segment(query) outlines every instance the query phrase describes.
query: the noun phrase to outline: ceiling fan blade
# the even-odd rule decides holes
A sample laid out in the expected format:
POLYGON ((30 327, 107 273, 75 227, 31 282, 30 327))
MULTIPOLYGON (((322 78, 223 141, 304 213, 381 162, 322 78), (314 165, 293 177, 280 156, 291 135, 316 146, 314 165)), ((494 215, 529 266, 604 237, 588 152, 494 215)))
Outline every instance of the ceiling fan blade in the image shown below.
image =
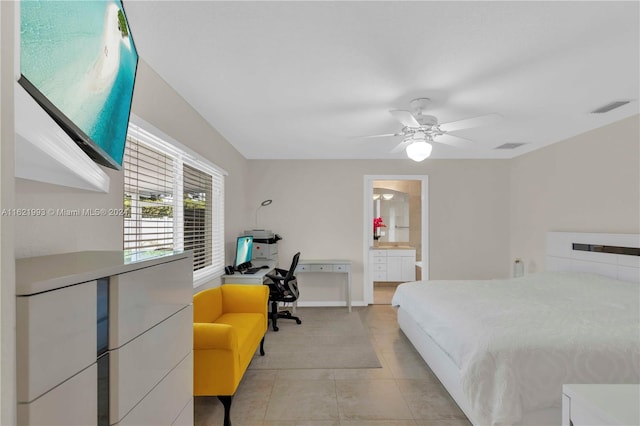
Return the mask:
POLYGON ((390 113, 401 123, 406 127, 415 128, 422 127, 415 118, 409 111, 399 110, 391 110, 390 113))
POLYGON ((400 136, 403 134, 401 133, 395 133, 393 134, 387 134, 371 135, 356 137, 359 139, 380 138, 383 137, 389 137, 400 136))
POLYGON ((392 153, 396 153, 400 152, 406 148, 407 146, 413 142, 413 140, 409 138, 407 138, 401 142, 394 148, 389 152, 392 153))
POLYGON ((442 130, 448 132, 460 130, 464 129, 492 124, 494 122, 498 121, 502 115, 495 113, 488 114, 479 116, 446 123, 440 124, 439 127, 442 130))
POLYGON ((434 140, 434 142, 440 143, 453 146, 459 148, 465 148, 474 147, 475 143, 468 139, 448 134, 442 134, 444 135, 437 136, 434 140))

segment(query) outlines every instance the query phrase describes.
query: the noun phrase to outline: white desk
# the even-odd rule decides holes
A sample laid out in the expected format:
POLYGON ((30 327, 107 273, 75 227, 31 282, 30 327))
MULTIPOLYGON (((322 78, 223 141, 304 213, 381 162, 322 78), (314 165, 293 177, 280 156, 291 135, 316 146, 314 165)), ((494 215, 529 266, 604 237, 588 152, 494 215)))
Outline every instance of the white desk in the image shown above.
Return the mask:
POLYGON ((274 272, 277 262, 268 260, 260 260, 256 259, 251 261, 254 267, 259 267, 265 265, 269 267, 262 269, 253 274, 245 274, 237 273, 230 275, 225 275, 221 276, 222 284, 240 284, 261 285, 263 284, 267 274, 274 272))
POLYGON ((347 306, 350 313, 351 311, 351 261, 343 259, 316 259, 314 260, 306 259, 304 260, 299 260, 296 270, 296 274, 301 273, 343 273, 347 275, 346 296, 347 306))

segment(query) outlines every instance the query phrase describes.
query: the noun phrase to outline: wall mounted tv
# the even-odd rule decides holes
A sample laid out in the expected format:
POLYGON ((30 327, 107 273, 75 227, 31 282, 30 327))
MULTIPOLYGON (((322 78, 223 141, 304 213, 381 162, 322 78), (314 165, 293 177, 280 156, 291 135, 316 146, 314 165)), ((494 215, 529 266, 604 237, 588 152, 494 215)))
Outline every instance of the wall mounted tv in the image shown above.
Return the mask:
POLYGON ((20 69, 21 75, 18 82, 72 139, 97 163, 117 170, 121 170, 138 60, 138 56, 121 1, 30 1, 20 1, 20 69))

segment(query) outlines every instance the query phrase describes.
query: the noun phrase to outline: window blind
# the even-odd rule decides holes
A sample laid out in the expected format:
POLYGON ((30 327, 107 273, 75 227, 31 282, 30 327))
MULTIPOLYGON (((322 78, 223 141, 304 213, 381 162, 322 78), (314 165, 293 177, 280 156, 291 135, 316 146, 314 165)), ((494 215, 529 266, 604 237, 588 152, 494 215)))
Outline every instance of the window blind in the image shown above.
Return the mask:
POLYGON ((124 222, 124 250, 132 252, 141 251, 169 251, 174 249, 174 158, 166 154, 157 151, 143 144, 136 138, 129 135, 123 161, 124 173, 124 206, 126 211, 124 222))
POLYGON ((212 176, 202 171, 185 164, 183 168, 183 216, 184 250, 194 250, 194 271, 201 269, 212 264, 212 176))
POLYGON ((198 285, 213 277, 222 275, 224 271, 224 189, 226 172, 176 141, 158 131, 158 136, 130 122, 123 164, 125 179, 124 186, 126 214, 124 228, 124 249, 130 251, 194 250, 194 284, 198 285))
POLYGON ((224 273, 225 259, 225 223, 224 218, 225 206, 224 201, 225 195, 224 191, 225 185, 225 175, 220 171, 216 169, 208 169, 212 177, 212 194, 213 198, 212 219, 212 264, 213 272, 217 275, 221 275, 224 273))

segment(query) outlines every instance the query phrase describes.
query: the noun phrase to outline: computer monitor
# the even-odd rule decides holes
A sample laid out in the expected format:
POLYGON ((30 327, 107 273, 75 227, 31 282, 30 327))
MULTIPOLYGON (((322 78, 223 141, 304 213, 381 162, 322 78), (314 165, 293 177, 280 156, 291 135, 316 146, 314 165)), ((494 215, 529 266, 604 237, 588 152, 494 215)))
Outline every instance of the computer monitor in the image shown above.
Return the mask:
POLYGON ((237 238, 236 254, 235 259, 235 268, 244 263, 250 262, 252 256, 253 236, 241 236, 237 238))

